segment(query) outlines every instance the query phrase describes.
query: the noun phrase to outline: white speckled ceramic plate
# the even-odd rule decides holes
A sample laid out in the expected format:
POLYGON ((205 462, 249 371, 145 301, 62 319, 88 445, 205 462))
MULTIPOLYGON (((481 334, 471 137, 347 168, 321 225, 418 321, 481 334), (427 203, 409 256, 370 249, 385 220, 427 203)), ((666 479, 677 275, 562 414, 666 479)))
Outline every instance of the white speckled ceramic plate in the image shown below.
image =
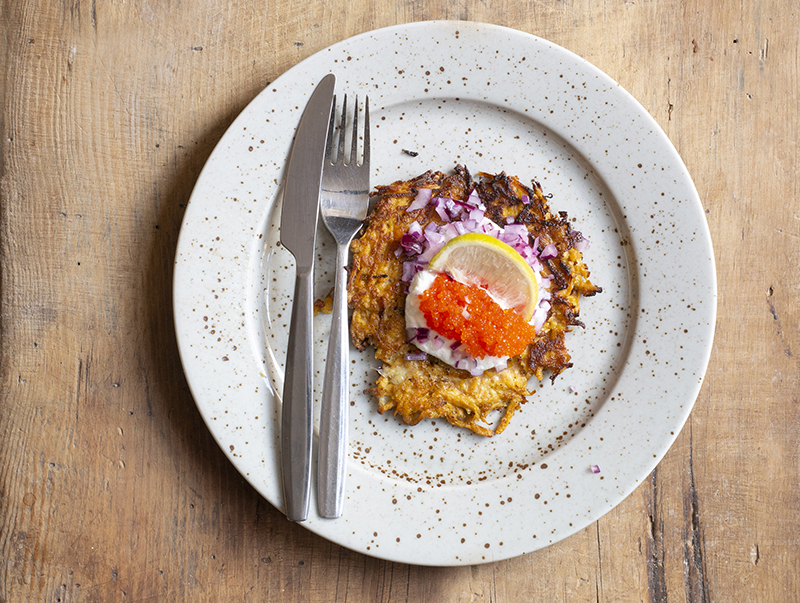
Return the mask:
MULTIPOLYGON (((180 353, 196 404, 220 447, 246 479, 271 503, 282 509, 278 454, 280 398, 293 276, 293 258, 277 244, 283 171, 301 111, 318 81, 328 72, 336 73, 338 93, 369 93, 374 124, 372 185, 410 178, 430 168, 447 170, 462 162, 474 173, 502 171, 541 183, 554 209, 565 210, 592 243, 585 256, 594 280, 605 292, 583 302, 581 316, 587 327, 567 336, 575 366, 555 381, 536 385, 536 392, 502 435, 487 439, 434 420, 410 428, 391 416, 381 415, 364 391, 376 378, 371 354, 352 353, 352 414, 345 513, 338 521, 312 517, 302 525, 328 539, 369 555, 413 564, 456 565, 494 561, 542 548, 584 528, 621 502, 655 467, 682 428, 698 393, 710 353, 716 310, 716 282, 712 248, 704 213, 689 174, 669 140, 643 108, 613 80, 577 56, 545 40, 510 29, 468 22, 422 22, 375 31, 338 43, 289 70, 252 101, 222 138, 199 178, 184 219, 177 252, 174 286, 175 319, 180 353)), ((328 292, 333 249, 327 233, 320 229, 317 289, 320 298, 328 292)), ((316 393, 320 393, 329 316, 316 319, 316 393)))

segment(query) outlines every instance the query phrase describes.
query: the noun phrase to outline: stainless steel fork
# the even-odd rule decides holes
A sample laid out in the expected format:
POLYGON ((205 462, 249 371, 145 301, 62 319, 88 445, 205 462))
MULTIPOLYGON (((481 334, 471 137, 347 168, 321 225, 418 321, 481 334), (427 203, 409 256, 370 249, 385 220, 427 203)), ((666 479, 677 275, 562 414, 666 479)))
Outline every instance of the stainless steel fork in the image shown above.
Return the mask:
POLYGON ((320 210, 325 225, 336 241, 336 265, 333 310, 324 381, 321 410, 318 467, 318 509, 321 517, 334 518, 341 516, 345 487, 345 465, 348 435, 349 409, 349 327, 347 304, 347 271, 350 243, 366 218, 369 206, 370 176, 370 141, 368 96, 365 102, 363 138, 363 163, 358 164, 358 99, 356 98, 351 124, 352 131, 349 155, 345 156, 345 145, 347 118, 347 97, 344 96, 340 127, 336 128, 336 102, 332 111, 327 144, 326 158, 323 169, 320 202, 320 210), (338 147, 334 161, 334 131, 338 129, 338 147))

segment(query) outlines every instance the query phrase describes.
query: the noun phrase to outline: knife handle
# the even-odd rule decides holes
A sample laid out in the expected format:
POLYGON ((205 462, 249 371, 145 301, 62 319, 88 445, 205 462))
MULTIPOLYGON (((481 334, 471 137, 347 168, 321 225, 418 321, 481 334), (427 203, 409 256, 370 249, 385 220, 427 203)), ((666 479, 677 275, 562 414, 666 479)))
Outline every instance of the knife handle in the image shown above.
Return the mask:
POLYGON ((346 450, 348 434, 349 410, 349 344, 347 304, 346 268, 349 248, 348 244, 339 244, 337 254, 332 321, 327 356, 321 408, 320 424, 318 468, 318 510, 321 516, 327 518, 336 518, 341 515, 344 493, 346 450))
POLYGON ((283 395, 281 445, 281 456, 284 496, 287 516, 292 521, 304 521, 308 515, 311 469, 312 435, 312 382, 313 360, 313 264, 309 270, 297 271, 291 317, 283 395))

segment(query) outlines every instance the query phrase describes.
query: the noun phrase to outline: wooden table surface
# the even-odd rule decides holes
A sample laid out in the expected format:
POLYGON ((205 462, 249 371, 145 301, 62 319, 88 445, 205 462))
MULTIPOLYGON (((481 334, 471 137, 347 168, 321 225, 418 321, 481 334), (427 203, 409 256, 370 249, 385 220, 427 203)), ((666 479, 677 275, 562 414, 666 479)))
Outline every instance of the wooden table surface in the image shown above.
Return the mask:
POLYGON ((800 11, 795 1, 715 2, 708 0, 530 1, 408 0, 265 2, 117 0, 0 0, 0 234, 2 345, 0 416, 0 602, 138 601, 473 602, 533 601, 784 602, 800 600, 800 439, 799 333, 800 193, 800 11), (194 404, 182 372, 174 334, 170 291, 177 238, 191 190, 206 159, 232 120, 263 87, 297 62, 342 39, 379 27, 431 19, 481 20, 537 34, 579 54, 620 82, 657 120, 684 159, 699 191, 714 243, 719 287, 718 321, 709 369, 690 419, 659 467, 618 507, 579 533, 543 550, 503 562, 468 567, 430 568, 389 563, 349 551, 289 522, 242 479, 214 442, 194 404))

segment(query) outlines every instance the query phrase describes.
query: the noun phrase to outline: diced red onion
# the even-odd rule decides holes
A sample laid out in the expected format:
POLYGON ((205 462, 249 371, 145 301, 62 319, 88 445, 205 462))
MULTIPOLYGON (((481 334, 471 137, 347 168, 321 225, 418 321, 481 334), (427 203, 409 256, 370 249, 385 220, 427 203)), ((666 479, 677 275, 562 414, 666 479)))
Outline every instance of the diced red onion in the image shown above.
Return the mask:
POLYGON ((531 267, 537 274, 540 273, 543 267, 536 257, 531 257, 528 261, 528 262, 531 267))
POLYGON ((408 213, 422 208, 426 206, 430 200, 433 192, 432 189, 426 188, 419 188, 414 200, 411 204, 407 209, 408 213))
POLYGON ((402 282, 409 282, 413 279, 417 272, 422 271, 422 265, 417 262, 412 261, 408 261, 403 263, 403 274, 401 278, 402 282))
POLYGON ((541 301, 534 311, 533 316, 533 325, 537 333, 540 333, 543 326, 547 320, 548 315, 550 307, 550 303, 545 301, 541 301))
POLYGON ((464 355, 455 362, 455 368, 465 370, 469 370, 469 368, 476 365, 474 359, 464 355))
POLYGON ((437 213, 446 223, 460 218, 465 210, 470 210, 472 207, 460 201, 445 197, 439 197, 433 200, 437 213))
POLYGON ((484 370, 484 369, 478 366, 477 362, 474 362, 474 364, 471 364, 469 369, 468 369, 472 377, 473 376, 479 376, 483 374, 484 370))
POLYGON ((522 224, 508 224, 500 235, 500 239, 516 249, 519 253, 521 247, 528 247, 529 232, 526 226, 522 224))
POLYGON ((471 232, 475 232, 478 227, 478 221, 469 218, 461 222, 466 230, 466 231, 471 232))
POLYGON ((530 198, 527 194, 522 196, 522 203, 526 205, 530 203, 530 198))
POLYGON ((421 225, 415 220, 411 223, 407 232, 402 235, 399 248, 395 252, 397 258, 405 252, 408 256, 419 255, 424 249, 424 236, 421 225))
POLYGON ((430 329, 423 327, 415 327, 407 329, 407 335, 409 344, 415 342, 421 343, 425 343, 428 339, 430 334, 430 329))
POLYGON ((430 245, 422 254, 416 257, 416 262, 423 266, 427 266, 427 265, 433 257, 443 245, 435 246, 430 245))
MULTIPOLYGON (((465 208, 464 204, 451 198, 443 198, 441 203, 437 203, 441 211, 445 213, 448 219, 445 221, 451 221, 460 219, 464 212, 465 208)), ((438 202, 437 198, 436 202, 438 202)))
POLYGON ((441 234, 444 242, 458 235, 458 233, 455 224, 451 222, 443 225, 438 229, 439 234, 441 234))
POLYGON ((425 227, 424 235, 429 242, 433 243, 435 238, 442 238, 442 234, 440 233, 439 228, 435 223, 431 222, 425 227))
POLYGON ((590 469, 592 472, 592 473, 596 474, 600 473, 600 469, 598 465, 592 464, 594 465, 590 465, 590 469))
POLYGON ((523 224, 516 223, 507 225, 503 231, 509 236, 513 236, 518 237, 523 240, 527 242, 529 238, 529 233, 528 228, 523 224))
POLYGON ((558 249, 554 244, 550 243, 550 244, 546 245, 540 255, 540 259, 545 260, 552 259, 558 256, 558 249))
POLYGON ((462 202, 454 199, 447 199, 446 208, 448 212, 452 219, 456 219, 461 217, 465 210, 470 208, 462 202))
POLYGON ((501 231, 500 227, 490 220, 485 220, 481 225, 481 229, 485 235, 487 234, 496 238, 501 231))
POLYGON ((464 210, 472 209, 470 205, 462 201, 456 199, 450 198, 446 198, 446 207, 448 211, 452 217, 458 217, 462 214, 464 210))
POLYGON ((449 222, 451 219, 449 214, 446 209, 446 208, 443 204, 437 203, 435 206, 435 210, 443 222, 449 222))
POLYGON ((575 249, 581 253, 590 249, 590 241, 582 236, 574 245, 575 249))
POLYGON ((478 208, 476 209, 472 209, 469 213, 469 218, 479 223, 482 222, 485 216, 485 210, 478 208))
MULTIPOLYGON (((427 247, 422 254, 417 257, 417 260, 422 263, 427 264, 432 258, 444 245, 451 237, 446 237, 440 230, 435 223, 431 222, 426 228, 424 232, 424 237, 427 243, 427 247)), ((449 226, 449 224, 445 224, 442 228, 449 226)))
POLYGON ((404 355, 405 361, 423 361, 427 359, 427 354, 424 352, 420 352, 416 353, 408 353, 404 355))
POLYGON ((424 250, 423 244, 424 238, 421 233, 418 236, 410 233, 406 233, 402 235, 400 244, 403 249, 411 255, 417 255, 423 252, 424 250))

